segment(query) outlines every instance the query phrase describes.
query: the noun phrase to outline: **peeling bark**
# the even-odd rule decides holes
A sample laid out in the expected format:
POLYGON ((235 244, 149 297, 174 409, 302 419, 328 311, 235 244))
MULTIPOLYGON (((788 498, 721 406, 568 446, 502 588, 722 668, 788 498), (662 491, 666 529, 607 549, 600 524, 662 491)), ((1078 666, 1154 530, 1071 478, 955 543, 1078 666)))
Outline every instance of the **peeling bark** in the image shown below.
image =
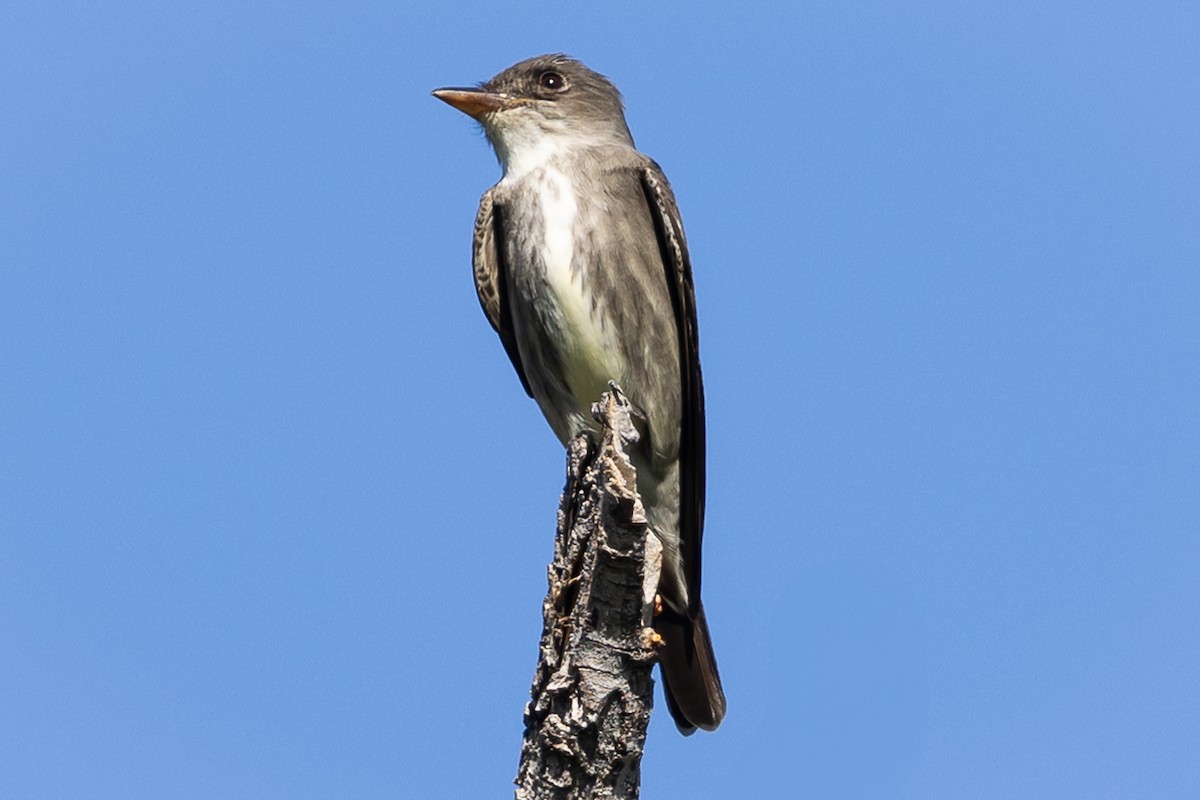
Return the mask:
POLYGON ((632 406, 614 383, 592 410, 603 431, 599 445, 583 434, 569 443, 567 450, 567 479, 559 510, 554 556, 548 570, 549 588, 543 607, 544 623, 538 663, 525 713, 525 730, 515 796, 519 800, 561 800, 581 798, 638 798, 640 782, 640 764, 652 703, 656 637, 650 624, 661 565, 661 545, 650 532, 636 488, 636 475, 625 450, 639 439, 631 420, 632 406))

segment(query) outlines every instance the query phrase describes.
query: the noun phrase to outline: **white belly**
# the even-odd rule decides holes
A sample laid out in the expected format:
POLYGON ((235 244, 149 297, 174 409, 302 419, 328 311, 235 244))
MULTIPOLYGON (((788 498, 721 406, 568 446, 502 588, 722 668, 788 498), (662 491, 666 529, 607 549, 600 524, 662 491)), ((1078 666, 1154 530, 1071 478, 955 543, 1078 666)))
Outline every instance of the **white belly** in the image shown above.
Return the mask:
POLYGON ((584 270, 573 269, 575 241, 574 229, 580 215, 574 189, 568 177, 557 169, 549 167, 538 191, 544 226, 544 258, 545 278, 556 305, 562 328, 561 351, 564 377, 581 413, 590 422, 590 404, 598 400, 610 380, 618 380, 621 371, 619 351, 610 340, 613 328, 603 324, 594 309, 584 283, 584 270))

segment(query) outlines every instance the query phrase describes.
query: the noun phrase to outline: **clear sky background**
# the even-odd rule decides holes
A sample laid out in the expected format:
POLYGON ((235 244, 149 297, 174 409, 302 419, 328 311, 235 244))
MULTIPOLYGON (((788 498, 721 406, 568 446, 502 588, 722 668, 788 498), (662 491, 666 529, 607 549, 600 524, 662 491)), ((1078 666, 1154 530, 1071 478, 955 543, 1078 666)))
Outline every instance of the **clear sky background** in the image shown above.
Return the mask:
POLYGON ((531 54, 565 50, 610 76, 624 91, 634 137, 670 176, 685 215, 695 267, 711 433, 705 593, 731 710, 719 733, 679 738, 659 702, 643 763, 645 797, 1107 798, 1200 796, 1200 17, 1195 3, 785 3, 751 6, 371 3, 27 3, 0 11, 0 798, 282 798, 507 797, 515 770, 564 458, 518 381, 474 299, 468 252, 477 199, 500 172, 474 123, 428 95, 436 86, 474 83, 531 54))

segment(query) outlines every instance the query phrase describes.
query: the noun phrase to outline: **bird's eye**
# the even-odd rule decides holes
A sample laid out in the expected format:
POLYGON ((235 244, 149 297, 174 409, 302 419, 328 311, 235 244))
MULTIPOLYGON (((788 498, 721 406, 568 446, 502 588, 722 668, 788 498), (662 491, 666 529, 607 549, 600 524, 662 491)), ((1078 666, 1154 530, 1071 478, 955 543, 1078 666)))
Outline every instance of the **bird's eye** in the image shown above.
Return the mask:
POLYGON ((562 75, 553 71, 545 71, 539 77, 539 86, 543 89, 556 92, 565 90, 567 86, 566 82, 562 75))

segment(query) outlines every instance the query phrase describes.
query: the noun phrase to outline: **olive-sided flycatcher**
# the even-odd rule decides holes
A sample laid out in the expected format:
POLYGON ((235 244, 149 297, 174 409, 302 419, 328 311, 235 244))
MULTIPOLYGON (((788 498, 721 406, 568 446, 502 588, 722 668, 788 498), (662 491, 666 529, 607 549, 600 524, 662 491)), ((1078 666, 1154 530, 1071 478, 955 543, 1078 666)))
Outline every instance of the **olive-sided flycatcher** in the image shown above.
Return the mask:
POLYGON ((659 660, 669 709, 681 732, 716 729, 727 710, 700 597, 705 488, 705 418, 692 273, 681 218, 671 189, 659 165, 635 149, 618 89, 606 78, 566 55, 547 55, 521 61, 477 88, 440 88, 432 94, 480 122, 503 167, 503 179, 483 195, 474 228, 473 269, 478 296, 522 383, 564 445, 580 432, 598 430, 589 408, 615 379, 644 421, 643 437, 631 454, 650 527, 665 546, 660 592, 665 606, 654 625, 664 640, 659 660))

